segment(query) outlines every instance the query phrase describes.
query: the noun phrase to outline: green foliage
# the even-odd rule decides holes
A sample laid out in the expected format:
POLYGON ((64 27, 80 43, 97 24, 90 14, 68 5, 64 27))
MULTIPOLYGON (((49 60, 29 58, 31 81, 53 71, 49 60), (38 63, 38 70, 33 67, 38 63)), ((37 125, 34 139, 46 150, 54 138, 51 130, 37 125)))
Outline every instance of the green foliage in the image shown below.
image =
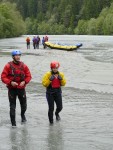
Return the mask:
POLYGON ((108 7, 110 6, 111 2, 111 0, 84 0, 83 3, 83 5, 81 11, 81 18, 83 19, 87 19, 88 20, 92 18, 98 17, 98 16, 103 8, 108 7))
POLYGON ((103 27, 104 17, 103 16, 99 16, 101 17, 97 18, 96 23, 96 35, 103 35, 104 34, 103 31, 103 27))
POLYGON ((14 4, 12 4, 8 2, 6 3, 1 3, 0 6, 0 38, 11 37, 18 36, 24 33, 25 29, 25 25, 20 14, 16 9, 16 5, 14 4))
POLYGON ((113 19, 110 18, 113 18, 113 13, 111 14, 107 14, 105 20, 104 18, 103 27, 103 31, 104 35, 110 35, 111 34, 112 36, 113 32, 113 19))
POLYGON ((99 35, 106 34, 112 34, 112 23, 112 18, 110 21, 110 17, 112 17, 113 11, 113 4, 111 4, 113 0, 0 0, 5 2, 1 3, 0 10, 0 37, 8 37, 17 36, 25 33, 25 25, 26 27, 26 33, 29 34, 82 34, 97 34, 95 35, 101 34, 99 35), (24 18, 25 22, 22 20, 22 16, 24 18), (6 1, 11 2, 11 4, 6 2, 6 1), (16 2, 16 5, 12 4, 16 2), (4 4, 6 8, 4 8, 3 4, 4 4), (17 8, 16 10, 16 6, 17 4, 17 8), (19 13, 20 11, 21 15, 19 13))
POLYGON ((87 34, 90 35, 96 35, 96 19, 93 18, 92 17, 88 23, 87 30, 87 34))
POLYGON ((39 23, 34 19, 35 20, 28 18, 26 19, 27 33, 28 34, 48 34, 48 33, 52 35, 53 34, 66 34, 66 30, 65 26, 61 24, 62 25, 60 25, 56 23, 55 24, 49 23, 42 21, 44 22, 39 23))
POLYGON ((75 27, 74 33, 77 34, 83 35, 87 34, 87 31, 88 21, 84 20, 80 20, 78 23, 78 25, 76 29, 75 27))
POLYGON ((101 35, 112 35, 113 33, 113 19, 110 18, 113 18, 113 2, 110 7, 107 7, 103 9, 98 17, 99 18, 94 19, 96 18, 91 18, 88 22, 87 20, 87 25, 85 20, 80 20, 78 23, 77 29, 76 27, 75 30, 75 34, 86 34, 101 35))

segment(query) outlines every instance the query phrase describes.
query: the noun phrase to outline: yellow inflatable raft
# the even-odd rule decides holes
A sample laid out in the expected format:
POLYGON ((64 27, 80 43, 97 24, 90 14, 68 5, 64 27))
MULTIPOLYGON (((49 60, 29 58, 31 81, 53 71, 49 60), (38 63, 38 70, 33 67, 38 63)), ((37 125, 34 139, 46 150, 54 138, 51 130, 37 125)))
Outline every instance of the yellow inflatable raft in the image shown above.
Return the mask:
POLYGON ((63 45, 58 43, 57 45, 57 43, 45 42, 45 44, 46 46, 52 48, 50 49, 55 49, 64 50, 71 51, 75 50, 83 45, 80 43, 81 44, 71 45, 73 46, 69 45, 63 45))

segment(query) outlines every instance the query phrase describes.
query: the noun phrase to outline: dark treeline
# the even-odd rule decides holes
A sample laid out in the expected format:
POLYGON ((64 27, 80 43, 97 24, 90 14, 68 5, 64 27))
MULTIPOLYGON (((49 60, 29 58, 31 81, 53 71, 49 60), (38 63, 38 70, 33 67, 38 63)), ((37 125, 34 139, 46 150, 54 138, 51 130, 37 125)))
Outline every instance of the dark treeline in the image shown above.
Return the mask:
MULTIPOLYGON (((19 19, 18 22, 23 26, 23 30, 20 31, 25 32, 25 27, 26 29, 26 33, 29 34, 94 34, 101 35, 101 34, 105 35, 109 34, 111 35, 113 31, 113 22, 111 18, 113 17, 113 3, 112 5, 113 0, 7 0, 8 2, 16 4, 15 9, 13 5, 13 9, 17 14, 17 10, 18 10, 23 18, 24 22, 22 22, 22 18, 20 17, 19 13, 14 16, 19 15, 19 19), (16 7, 17 5, 17 9, 16 11, 16 7)), ((1 10, 0 13, 0 20, 2 19, 1 14, 1 10)), ((7 1, 2 0, 0 0, 5 2, 7 1)), ((14 22, 16 21, 15 19, 14 22)), ((13 33, 13 28, 12 31, 13 33)), ((17 33, 20 34, 22 33, 17 33)))

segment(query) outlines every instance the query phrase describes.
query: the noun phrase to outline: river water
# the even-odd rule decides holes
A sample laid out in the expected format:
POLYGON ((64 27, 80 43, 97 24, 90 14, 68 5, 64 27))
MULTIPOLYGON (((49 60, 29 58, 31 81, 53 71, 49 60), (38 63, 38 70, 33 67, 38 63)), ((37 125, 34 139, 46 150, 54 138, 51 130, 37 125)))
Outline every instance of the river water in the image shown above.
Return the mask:
POLYGON ((27 120, 27 124, 21 124, 20 111, 20 107, 17 99, 16 117, 17 123, 17 128, 13 129, 11 126, 9 118, 9 105, 7 95, 7 90, 5 85, 0 81, 0 150, 113 150, 113 36, 86 36, 78 35, 80 36, 65 35, 59 36, 53 35, 55 36, 49 36, 49 41, 54 42, 68 43, 73 45, 78 43, 82 43, 84 45, 76 51, 70 51, 70 52, 58 50, 48 49, 50 48, 44 49, 40 43, 40 49, 34 50, 32 44, 30 50, 27 51, 25 41, 26 35, 18 38, 2 39, 0 41, 0 74, 3 69, 4 65, 11 60, 10 52, 14 49, 19 49, 23 52, 21 60, 29 66, 32 74, 32 80, 26 89, 27 93, 28 104, 28 108, 26 114, 27 120), (63 94, 63 109, 60 115, 62 120, 59 122, 54 121, 54 125, 52 126, 49 125, 47 114, 48 109, 47 102, 45 96, 45 88, 42 86, 41 81, 43 74, 47 71, 49 71, 49 65, 52 60, 56 60, 60 62, 61 66, 60 71, 64 72, 67 82, 66 86, 62 88, 63 94))

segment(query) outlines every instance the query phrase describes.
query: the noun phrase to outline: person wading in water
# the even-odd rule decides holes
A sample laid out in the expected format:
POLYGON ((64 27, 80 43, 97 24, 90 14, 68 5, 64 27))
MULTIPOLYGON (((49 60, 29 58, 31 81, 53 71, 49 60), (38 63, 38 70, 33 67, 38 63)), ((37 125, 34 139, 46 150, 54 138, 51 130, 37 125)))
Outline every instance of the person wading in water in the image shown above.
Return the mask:
POLYGON ((63 108, 62 103, 62 93, 61 86, 65 86, 66 82, 66 80, 63 73, 59 72, 58 70, 60 66, 59 62, 55 61, 52 61, 50 64, 51 71, 50 71, 46 73, 45 74, 42 79, 42 83, 44 87, 45 85, 46 89, 46 96, 48 103, 48 108, 49 106, 48 112, 48 116, 50 124, 53 124, 53 117, 54 105, 54 101, 56 104, 56 112, 55 110, 56 120, 59 121, 61 119, 59 115, 59 113, 62 109, 63 108))
POLYGON ((7 63, 4 68, 2 72, 1 77, 2 82, 3 82, 7 85, 8 91, 8 95, 10 107, 10 118, 12 126, 12 127, 16 127, 16 118, 15 114, 16 104, 16 99, 18 96, 19 102, 20 100, 21 112, 21 122, 26 122, 25 111, 26 113, 27 105, 26 93, 25 88, 27 83, 28 84, 30 82, 31 78, 31 74, 28 67, 24 63, 20 61, 21 53, 21 51, 19 50, 15 50, 11 53, 13 60, 13 61, 7 63))

